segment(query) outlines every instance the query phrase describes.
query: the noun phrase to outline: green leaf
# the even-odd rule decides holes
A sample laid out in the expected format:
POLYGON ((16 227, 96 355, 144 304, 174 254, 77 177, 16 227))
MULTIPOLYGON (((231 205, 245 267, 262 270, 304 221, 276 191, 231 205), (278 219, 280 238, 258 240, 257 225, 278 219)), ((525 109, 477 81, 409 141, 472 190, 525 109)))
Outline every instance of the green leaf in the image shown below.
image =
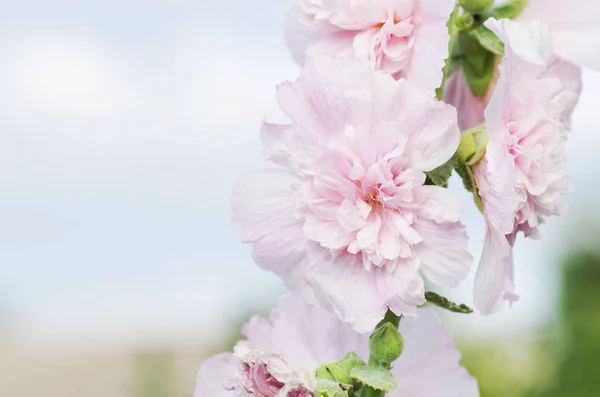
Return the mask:
POLYGON ((339 365, 349 372, 354 368, 358 366, 363 366, 366 364, 365 363, 355 352, 351 351, 343 356, 338 362, 339 365))
POLYGON ((454 168, 458 163, 458 158, 456 154, 444 164, 438 167, 433 170, 426 173, 426 185, 434 185, 443 187, 447 187, 447 182, 451 175, 454 168))
POLYGON ((320 366, 316 371, 316 378, 321 379, 330 380, 339 383, 350 385, 352 384, 352 380, 348 371, 338 363, 328 363, 320 366))
POLYGON ((360 366, 352 369, 351 374, 352 378, 376 390, 381 390, 386 391, 397 388, 397 382, 389 370, 382 368, 376 368, 368 366, 360 366))
POLYGON ((339 383, 333 381, 322 379, 317 379, 316 391, 319 396, 326 397, 348 397, 347 391, 343 389, 339 383))
POLYGON ((431 291, 425 292, 425 297, 428 303, 438 306, 453 312, 466 314, 474 312, 473 310, 464 304, 459 305, 436 293, 431 291))
POLYGON ((491 18, 500 19, 504 18, 513 19, 520 15, 527 5, 529 1, 527 0, 512 0, 509 2, 499 7, 495 8, 484 14, 484 19, 491 18))
POLYGON ((489 138, 487 134, 485 124, 480 125, 465 131, 461 135, 460 143, 457 152, 458 159, 462 164, 473 165, 481 159, 485 153, 489 138))
POLYGON ((473 35, 484 48, 497 55, 504 56, 504 44, 493 32, 483 25, 480 25, 471 31, 471 35, 473 35))
POLYGON ((474 14, 480 14, 490 8, 493 4, 495 0, 459 0, 459 4, 469 13, 474 14))

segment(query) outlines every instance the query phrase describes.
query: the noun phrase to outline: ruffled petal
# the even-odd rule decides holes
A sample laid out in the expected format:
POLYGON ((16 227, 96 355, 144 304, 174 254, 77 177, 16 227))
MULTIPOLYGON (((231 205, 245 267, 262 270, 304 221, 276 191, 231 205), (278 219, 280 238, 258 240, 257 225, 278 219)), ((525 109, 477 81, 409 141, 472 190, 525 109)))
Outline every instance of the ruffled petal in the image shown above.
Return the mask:
POLYGON ((235 394, 231 389, 235 379, 237 370, 240 360, 229 353, 223 353, 212 357, 205 361, 202 365, 197 376, 194 397, 233 397, 235 394))
POLYGON ((457 397, 479 397, 477 382, 460 364, 461 355, 454 345, 451 333, 440 324, 440 320, 433 309, 419 309, 418 318, 402 318, 399 329, 404 339, 404 350, 399 359, 394 363, 392 371, 398 382, 398 389, 387 393, 391 397, 430 397, 434 396, 457 397))
POLYGON ((280 276, 289 288, 293 289, 300 288, 304 285, 303 276, 309 269, 309 262, 307 258, 307 243, 302 231, 303 223, 294 217, 295 202, 294 191, 294 185, 299 182, 299 177, 289 171, 273 169, 250 173, 240 179, 234 187, 233 208, 234 224, 241 230, 243 242, 253 243, 253 256, 257 264, 264 269, 275 273, 280 276))

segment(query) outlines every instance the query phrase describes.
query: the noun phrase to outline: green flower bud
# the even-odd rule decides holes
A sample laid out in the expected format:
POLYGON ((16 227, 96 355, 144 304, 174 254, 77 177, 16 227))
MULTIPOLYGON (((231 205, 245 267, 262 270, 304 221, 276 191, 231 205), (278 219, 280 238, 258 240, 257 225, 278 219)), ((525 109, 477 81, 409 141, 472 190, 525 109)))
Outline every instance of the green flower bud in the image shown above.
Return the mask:
POLYGON ((386 322, 379 326, 371 335, 369 341, 370 351, 371 357, 381 363, 389 364, 396 360, 401 354, 403 350, 403 338, 393 324, 386 322))
POLYGON ((459 0, 459 4, 468 12, 472 14, 480 14, 489 9, 493 4, 495 0, 459 0))
POLYGON ((316 371, 316 378, 321 379, 328 380, 349 385, 353 384, 352 378, 347 370, 337 363, 329 363, 320 366, 316 371))
POLYGON ((338 361, 338 364, 342 367, 349 373, 354 368, 358 366, 362 366, 366 364, 365 363, 355 352, 351 351, 351 352, 347 353, 342 359, 338 361))

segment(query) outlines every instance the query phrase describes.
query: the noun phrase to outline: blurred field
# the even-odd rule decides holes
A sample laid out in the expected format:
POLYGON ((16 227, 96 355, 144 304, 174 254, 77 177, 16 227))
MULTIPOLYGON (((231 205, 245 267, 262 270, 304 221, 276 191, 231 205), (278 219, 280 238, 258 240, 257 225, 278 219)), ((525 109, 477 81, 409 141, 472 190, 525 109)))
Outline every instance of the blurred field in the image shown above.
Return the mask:
POLYGON ((195 380, 195 374, 206 354, 189 348, 183 349, 174 349, 166 351, 129 351, 125 350, 94 352, 78 351, 44 352, 8 351, 0 356, 0 396, 79 397, 187 397, 192 396, 195 380))
MULTIPOLYGON (((463 363, 478 380, 482 397, 597 397, 600 393, 600 250, 585 248, 575 250, 566 257, 562 264, 563 282, 557 320, 534 333, 476 342, 457 336, 457 342, 463 354, 463 363)), ((239 335, 237 328, 218 345, 209 350, 187 346, 164 349, 104 349, 100 351, 89 350, 33 351, 6 348, 0 356, 0 371, 2 378, 0 385, 0 396, 78 397, 190 397, 193 392, 195 374, 203 360, 209 355, 220 350, 229 350, 239 335)))

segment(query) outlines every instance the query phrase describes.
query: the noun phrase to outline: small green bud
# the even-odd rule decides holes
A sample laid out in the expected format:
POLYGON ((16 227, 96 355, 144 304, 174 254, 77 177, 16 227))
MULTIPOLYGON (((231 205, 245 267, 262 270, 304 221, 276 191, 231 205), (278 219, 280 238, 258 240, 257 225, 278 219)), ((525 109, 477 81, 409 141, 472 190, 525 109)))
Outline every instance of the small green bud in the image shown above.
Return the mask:
POLYGON ((495 0, 459 0, 459 4, 468 12, 472 14, 480 14, 489 9, 493 4, 495 0))
POLYGON ((460 162, 467 165, 473 165, 479 161, 484 156, 489 139, 486 130, 486 124, 482 124, 465 131, 461 134, 460 143, 457 152, 460 162))
POLYGON ((316 371, 316 378, 321 379, 328 380, 349 385, 353 384, 352 378, 347 370, 337 363, 328 363, 320 366, 316 371))
POLYGON ((381 363, 389 364, 396 360, 401 354, 403 350, 403 338, 393 324, 387 322, 380 325, 371 335, 369 341, 370 351, 371 357, 381 363))
POLYGON ((354 367, 361 366, 365 365, 365 362, 354 352, 352 351, 343 356, 342 359, 338 361, 338 364, 343 368, 349 373, 354 367))

